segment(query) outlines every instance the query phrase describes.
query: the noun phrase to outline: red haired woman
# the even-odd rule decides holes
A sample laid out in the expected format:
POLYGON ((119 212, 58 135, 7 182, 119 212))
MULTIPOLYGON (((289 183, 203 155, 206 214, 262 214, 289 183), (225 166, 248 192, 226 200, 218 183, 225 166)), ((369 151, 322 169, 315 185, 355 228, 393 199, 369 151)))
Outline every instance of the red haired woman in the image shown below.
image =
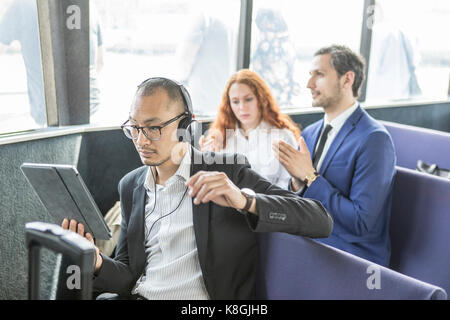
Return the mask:
POLYGON ((281 139, 297 148, 297 140, 300 136, 300 130, 289 116, 282 114, 269 88, 262 78, 254 72, 244 69, 232 75, 225 87, 217 118, 211 125, 206 138, 200 137, 200 146, 203 151, 207 150, 219 152, 240 153, 247 157, 253 169, 272 183, 287 189, 290 182, 290 175, 282 165, 278 162, 272 149, 272 142, 281 139))

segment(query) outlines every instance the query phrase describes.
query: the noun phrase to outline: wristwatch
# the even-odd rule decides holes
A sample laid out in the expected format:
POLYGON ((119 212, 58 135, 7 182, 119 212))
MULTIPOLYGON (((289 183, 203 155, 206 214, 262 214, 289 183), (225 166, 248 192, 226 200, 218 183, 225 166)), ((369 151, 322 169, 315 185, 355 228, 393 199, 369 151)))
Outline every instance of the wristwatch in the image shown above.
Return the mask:
POLYGON ((256 193, 252 190, 248 188, 245 188, 241 189, 241 191, 242 195, 243 194, 246 199, 246 203, 243 209, 238 209, 239 212, 243 213, 248 212, 252 204, 254 198, 255 200, 256 196, 256 193))
POLYGON ((312 173, 307 174, 303 182, 304 182, 305 185, 308 186, 308 183, 312 183, 313 182, 317 179, 318 175, 319 175, 317 171, 315 171, 312 173))

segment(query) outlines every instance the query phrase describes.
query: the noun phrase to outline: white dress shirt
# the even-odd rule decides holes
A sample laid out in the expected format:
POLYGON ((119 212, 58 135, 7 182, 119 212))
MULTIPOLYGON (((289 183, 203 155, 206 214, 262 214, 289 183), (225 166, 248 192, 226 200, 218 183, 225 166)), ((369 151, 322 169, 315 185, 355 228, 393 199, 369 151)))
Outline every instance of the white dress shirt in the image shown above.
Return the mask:
POLYGON ((147 192, 147 198, 145 208, 145 251, 147 258, 145 272, 137 282, 132 294, 138 294, 148 299, 160 300, 202 300, 209 299, 205 286, 199 262, 193 224, 193 215, 192 200, 187 193, 185 183, 190 176, 190 158, 191 151, 189 147, 176 173, 166 182, 165 186, 156 185, 156 206, 155 197, 154 181, 150 166, 144 186, 147 192))
POLYGON ((294 134, 288 129, 279 129, 271 126, 263 120, 255 129, 251 130, 247 138, 244 135, 240 129, 236 129, 233 134, 227 138, 227 145, 221 152, 234 153, 239 153, 245 155, 254 170, 273 184, 277 185, 285 189, 289 186, 291 176, 276 158, 272 146, 272 141, 278 140, 282 140, 288 143, 297 150, 298 146, 294 134))
POLYGON ((328 133, 328 136, 322 153, 317 165, 316 171, 319 171, 325 157, 333 141, 346 121, 357 108, 358 108, 359 104, 357 101, 356 103, 342 113, 337 117, 331 121, 329 121, 326 113, 324 117, 324 122, 322 130, 315 148, 316 151, 317 149, 325 127, 329 124, 333 127, 328 133))

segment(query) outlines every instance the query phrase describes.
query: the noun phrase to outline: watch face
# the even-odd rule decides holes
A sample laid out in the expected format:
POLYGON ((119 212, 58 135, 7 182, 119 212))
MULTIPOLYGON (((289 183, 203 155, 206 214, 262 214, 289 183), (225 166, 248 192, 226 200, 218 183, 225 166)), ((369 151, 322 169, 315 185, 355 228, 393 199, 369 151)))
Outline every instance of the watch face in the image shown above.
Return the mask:
POLYGON ((254 197, 256 196, 256 193, 252 190, 248 188, 245 188, 241 189, 241 192, 245 193, 247 195, 254 197))
POLYGON ((309 174, 305 177, 309 180, 310 180, 310 181, 315 179, 318 175, 315 171, 314 173, 309 174))

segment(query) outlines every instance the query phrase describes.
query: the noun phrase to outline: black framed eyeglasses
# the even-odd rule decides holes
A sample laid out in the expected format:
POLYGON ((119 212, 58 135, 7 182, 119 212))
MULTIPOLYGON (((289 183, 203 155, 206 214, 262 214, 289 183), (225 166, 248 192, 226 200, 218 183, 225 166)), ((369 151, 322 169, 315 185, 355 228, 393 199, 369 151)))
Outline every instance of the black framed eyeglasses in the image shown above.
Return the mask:
POLYGON ((143 126, 143 127, 135 125, 127 124, 129 121, 128 119, 121 127, 126 137, 133 140, 137 140, 139 135, 139 131, 141 131, 147 139, 154 141, 161 139, 161 130, 165 127, 179 119, 184 116, 187 116, 189 113, 185 112, 163 123, 158 126, 143 126))

